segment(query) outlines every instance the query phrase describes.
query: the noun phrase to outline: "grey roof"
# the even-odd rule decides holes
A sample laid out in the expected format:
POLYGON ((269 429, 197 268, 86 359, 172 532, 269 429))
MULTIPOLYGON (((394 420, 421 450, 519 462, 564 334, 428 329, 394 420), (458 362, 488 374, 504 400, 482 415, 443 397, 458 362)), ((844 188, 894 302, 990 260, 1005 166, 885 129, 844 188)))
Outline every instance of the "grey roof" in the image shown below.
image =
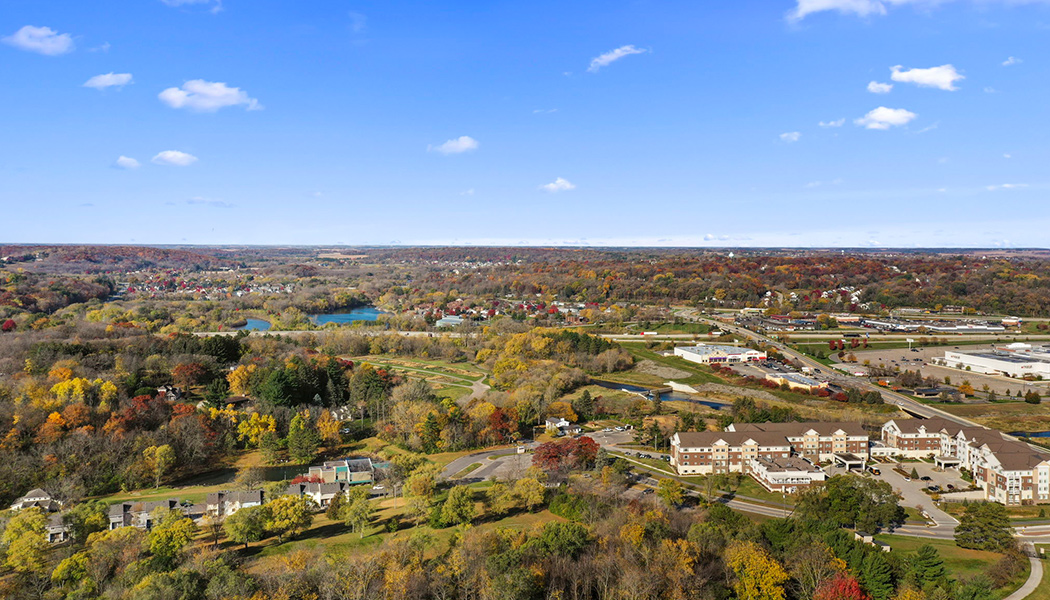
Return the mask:
POLYGON ((263 490, 255 490, 253 491, 223 491, 211 493, 206 496, 206 504, 211 505, 216 505, 221 502, 238 503, 242 504, 255 502, 262 503, 263 497, 263 490))
POLYGON ((790 457, 784 458, 780 457, 771 459, 760 457, 754 460, 758 462, 770 472, 788 472, 792 471, 811 472, 821 472, 821 470, 809 462, 797 457, 790 457))

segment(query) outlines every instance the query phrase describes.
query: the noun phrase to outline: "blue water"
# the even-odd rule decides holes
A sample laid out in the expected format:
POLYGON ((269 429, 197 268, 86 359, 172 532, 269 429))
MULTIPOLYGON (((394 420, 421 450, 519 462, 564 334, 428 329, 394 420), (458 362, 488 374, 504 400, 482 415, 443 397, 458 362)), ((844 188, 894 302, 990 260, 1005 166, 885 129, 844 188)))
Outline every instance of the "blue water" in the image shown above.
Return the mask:
POLYGON ((309 315, 309 319, 316 325, 323 325, 327 323, 347 324, 356 321, 376 321, 383 312, 373 307, 363 307, 344 312, 332 313, 316 315, 309 315))
POLYGON ((252 318, 248 318, 246 321, 246 325, 236 328, 237 330, 256 331, 262 331, 269 330, 272 324, 264 320, 252 318))
MULTIPOLYGON (((667 392, 661 394, 661 401, 676 401, 689 402, 703 405, 717 410, 721 410, 728 407, 728 404, 705 400, 697 399, 689 395, 677 392, 667 392)), ((593 384, 609 389, 622 390, 639 393, 647 393, 650 388, 633 385, 619 383, 599 380, 592 380, 593 384)))
POLYGON ((1050 431, 1039 431, 1037 432, 1012 432, 1008 434, 1016 437, 1041 438, 1050 438, 1050 431))

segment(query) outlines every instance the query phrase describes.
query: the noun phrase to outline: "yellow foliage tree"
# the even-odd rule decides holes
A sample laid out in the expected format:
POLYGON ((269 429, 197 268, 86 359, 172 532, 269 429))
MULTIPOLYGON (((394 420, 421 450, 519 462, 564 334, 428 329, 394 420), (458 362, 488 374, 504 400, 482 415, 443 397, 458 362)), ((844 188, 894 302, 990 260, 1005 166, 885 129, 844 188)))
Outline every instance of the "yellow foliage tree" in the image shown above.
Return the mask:
POLYGON ((759 545, 749 541, 734 541, 725 550, 725 560, 736 576, 734 590, 739 600, 785 600, 784 584, 789 578, 784 568, 759 545))
POLYGON ((547 409, 548 416, 553 417, 560 417, 574 423, 578 418, 578 416, 569 403, 562 401, 557 401, 550 404, 547 409))
POLYGON ((253 412, 248 420, 242 420, 238 425, 239 440, 246 440, 251 445, 258 446, 261 438, 265 433, 276 433, 276 423, 273 415, 262 415, 253 412))
POLYGON ((316 427, 321 437, 325 442, 329 446, 336 444, 340 441, 339 430, 339 422, 334 418, 329 410, 324 409, 316 422, 316 427))
POLYGON ((244 396, 248 394, 250 381, 252 375, 256 370, 256 365, 240 365, 230 372, 227 376, 231 394, 236 395, 244 396))

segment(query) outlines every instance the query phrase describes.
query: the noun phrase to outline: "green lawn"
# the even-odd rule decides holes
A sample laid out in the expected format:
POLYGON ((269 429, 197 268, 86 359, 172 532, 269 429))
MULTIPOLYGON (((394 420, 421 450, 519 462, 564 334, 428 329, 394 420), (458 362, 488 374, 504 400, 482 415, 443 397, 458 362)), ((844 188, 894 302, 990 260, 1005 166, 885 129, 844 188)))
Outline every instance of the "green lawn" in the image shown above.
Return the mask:
MULTIPOLYGON (((890 545, 893 552, 898 552, 910 555, 915 553, 923 544, 929 544, 935 547, 944 561, 945 567, 952 576, 956 578, 970 577, 984 572, 993 564, 1001 558, 1002 554, 992 552, 959 548, 952 540, 943 540, 920 538, 890 534, 878 534, 875 538, 890 545)), ((1023 582, 1027 577, 1027 571, 1018 583, 1023 582)))
POLYGON ((451 479, 459 479, 464 477, 475 470, 481 467, 483 465, 480 463, 472 463, 454 475, 451 479))

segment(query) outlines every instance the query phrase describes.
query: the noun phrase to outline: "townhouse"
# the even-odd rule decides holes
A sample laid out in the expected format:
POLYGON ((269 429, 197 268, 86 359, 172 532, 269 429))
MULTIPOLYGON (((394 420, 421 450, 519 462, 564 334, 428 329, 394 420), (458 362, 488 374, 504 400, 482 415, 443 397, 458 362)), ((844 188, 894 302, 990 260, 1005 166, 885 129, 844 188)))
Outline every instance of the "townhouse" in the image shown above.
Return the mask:
POLYGON ((205 503, 205 512, 209 517, 218 518, 230 516, 242 508, 263 505, 264 495, 260 489, 254 491, 222 491, 208 494, 205 503))

